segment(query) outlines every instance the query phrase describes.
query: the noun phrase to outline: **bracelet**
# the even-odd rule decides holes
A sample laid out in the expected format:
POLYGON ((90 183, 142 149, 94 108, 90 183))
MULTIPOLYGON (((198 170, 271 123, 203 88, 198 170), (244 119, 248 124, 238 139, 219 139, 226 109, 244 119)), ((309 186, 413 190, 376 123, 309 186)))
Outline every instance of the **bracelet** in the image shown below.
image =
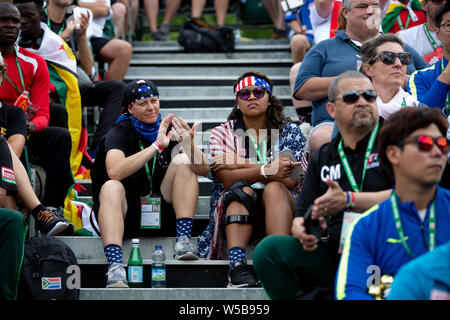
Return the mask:
POLYGON ((156 141, 152 143, 152 145, 156 150, 159 154, 160 153, 162 152, 164 148, 158 143, 156 141))
POLYGON ((260 169, 260 173, 264 178, 268 178, 268 177, 265 173, 264 169, 264 165, 261 165, 260 169))
POLYGON ((354 192, 346 192, 347 197, 347 201, 346 208, 350 208, 350 209, 355 207, 355 199, 354 192))

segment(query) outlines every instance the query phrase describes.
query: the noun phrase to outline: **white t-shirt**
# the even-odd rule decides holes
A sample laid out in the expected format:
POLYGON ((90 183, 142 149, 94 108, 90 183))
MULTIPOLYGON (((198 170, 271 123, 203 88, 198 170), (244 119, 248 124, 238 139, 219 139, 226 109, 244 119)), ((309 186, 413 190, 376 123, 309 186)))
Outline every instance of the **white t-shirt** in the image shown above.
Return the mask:
MULTIPOLYGON (((106 21, 112 17, 111 2, 110 0, 106 0, 106 3, 109 9, 109 15, 104 17, 96 18, 92 19, 92 22, 90 21, 87 31, 88 38, 93 37, 102 37, 103 35, 103 29, 106 21)), ((94 3, 98 0, 82 0, 78 2, 93 3, 94 3)))
POLYGON ((311 23, 314 33, 314 43, 316 44, 323 40, 329 39, 330 37, 330 31, 332 14, 334 6, 333 4, 333 7, 330 11, 329 15, 325 18, 323 18, 318 14, 317 9, 315 5, 313 5, 310 11, 310 19, 311 23))
POLYGON ((439 46, 435 51, 432 45, 425 32, 424 24, 407 29, 397 32, 397 36, 399 36, 402 41, 412 47, 424 58, 426 62, 430 65, 442 59, 443 53, 440 41, 436 37, 436 33, 430 31, 430 34, 438 46, 439 46))
POLYGON ((378 95, 376 98, 379 115, 383 117, 384 119, 388 119, 391 115, 402 108, 402 105, 408 107, 415 107, 419 105, 418 101, 413 98, 410 94, 406 92, 400 87, 396 95, 388 102, 384 103, 378 95))

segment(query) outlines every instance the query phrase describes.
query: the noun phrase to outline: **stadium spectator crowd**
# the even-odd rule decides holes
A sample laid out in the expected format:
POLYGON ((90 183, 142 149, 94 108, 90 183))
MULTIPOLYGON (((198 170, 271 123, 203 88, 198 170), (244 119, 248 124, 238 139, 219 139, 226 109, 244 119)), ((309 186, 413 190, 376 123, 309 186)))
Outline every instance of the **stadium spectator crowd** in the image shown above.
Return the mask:
MULTIPOLYGON (((449 299, 448 262, 450 235, 450 35, 450 1, 444 0, 308 0, 284 13, 280 0, 262 0, 274 25, 272 39, 288 37, 293 61, 289 76, 292 102, 298 113, 298 122, 284 116, 282 103, 274 94, 274 84, 268 75, 252 69, 238 77, 232 87, 235 100, 226 122, 212 129, 205 151, 193 142, 198 123, 189 126, 183 118, 161 112, 157 84, 146 78, 124 82, 132 54, 132 44, 123 39, 123 34, 136 28, 139 0, 124 0, 14 0, 0 3, 0 265, 4 271, 0 278, 0 299, 15 299, 29 214, 36 222, 36 231, 45 236, 72 235, 75 229, 67 213, 76 178, 93 178, 93 207, 108 264, 106 287, 128 287, 122 252, 123 238, 176 235, 175 260, 229 259, 228 287, 264 287, 269 299, 449 299), (211 178, 210 221, 195 245, 191 238, 199 191, 198 176, 211 178), (89 150, 82 110, 84 106, 99 106, 103 112, 89 150), (388 289, 375 297, 369 287, 380 285, 376 277, 369 283, 371 267, 376 267, 380 275, 394 276, 391 297, 388 289), (28 178, 38 165, 46 173, 46 184, 40 198, 28 178), (247 263, 248 247, 255 244, 252 269, 247 263), (152 209, 143 209, 142 204, 152 204, 152 209), (418 279, 417 285, 411 285, 412 276, 418 279), (417 269, 431 270, 418 274, 417 269)), ((167 41, 171 22, 183 0, 166 0, 163 22, 158 28, 159 0, 142 1, 153 41, 167 41)), ((213 1, 217 26, 225 26, 230 1, 213 1)), ((201 19, 207 0, 192 0, 190 17, 201 19)))

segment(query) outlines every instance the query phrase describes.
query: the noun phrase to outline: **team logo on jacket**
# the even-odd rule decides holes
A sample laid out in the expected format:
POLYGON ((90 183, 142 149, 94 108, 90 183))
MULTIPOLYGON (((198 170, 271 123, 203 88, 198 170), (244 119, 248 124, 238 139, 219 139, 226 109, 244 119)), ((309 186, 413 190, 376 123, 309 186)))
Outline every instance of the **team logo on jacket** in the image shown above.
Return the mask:
POLYGON ((61 277, 42 277, 41 280, 42 280, 42 284, 41 286, 43 290, 58 290, 62 289, 61 282, 61 277))
POLYGON ((378 153, 372 153, 374 154, 370 154, 367 165, 367 169, 378 167, 380 166, 378 153))

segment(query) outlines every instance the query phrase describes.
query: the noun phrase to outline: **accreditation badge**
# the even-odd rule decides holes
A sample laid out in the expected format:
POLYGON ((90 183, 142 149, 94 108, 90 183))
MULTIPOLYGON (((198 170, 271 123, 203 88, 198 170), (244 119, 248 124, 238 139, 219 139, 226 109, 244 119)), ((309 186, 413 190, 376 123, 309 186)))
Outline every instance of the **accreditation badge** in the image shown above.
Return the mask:
POLYGON ((157 195, 148 195, 141 197, 141 220, 140 229, 161 229, 161 196, 157 195))
POLYGON ((361 214, 356 212, 346 211, 344 213, 342 226, 341 230, 339 246, 338 253, 341 254, 343 250, 346 238, 350 228, 353 223, 361 214))

